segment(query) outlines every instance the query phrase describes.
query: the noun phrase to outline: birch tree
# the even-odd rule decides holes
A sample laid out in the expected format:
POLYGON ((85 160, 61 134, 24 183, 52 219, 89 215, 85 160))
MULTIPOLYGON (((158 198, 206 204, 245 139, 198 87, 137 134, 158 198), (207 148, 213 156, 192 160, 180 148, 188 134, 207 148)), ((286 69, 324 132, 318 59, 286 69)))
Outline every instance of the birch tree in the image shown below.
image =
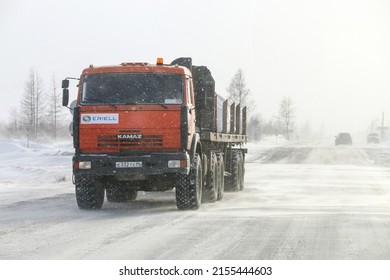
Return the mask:
POLYGON ((281 128, 284 133, 285 137, 286 135, 287 140, 290 140, 290 134, 292 131, 294 125, 295 113, 295 109, 293 105, 293 103, 290 97, 289 96, 285 96, 280 103, 278 120, 281 128))
POLYGON ((244 72, 240 69, 239 68, 233 77, 227 90, 229 94, 229 99, 237 104, 240 103, 242 109, 245 105, 246 106, 248 107, 250 94, 250 90, 248 88, 247 90, 245 79, 244 72))

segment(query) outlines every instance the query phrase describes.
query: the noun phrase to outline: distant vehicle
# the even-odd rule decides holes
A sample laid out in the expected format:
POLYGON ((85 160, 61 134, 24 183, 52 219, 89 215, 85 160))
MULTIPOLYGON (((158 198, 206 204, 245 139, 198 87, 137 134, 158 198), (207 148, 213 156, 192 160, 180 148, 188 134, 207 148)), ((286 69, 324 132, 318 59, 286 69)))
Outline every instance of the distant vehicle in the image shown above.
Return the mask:
POLYGON ((368 133, 367 139, 367 143, 380 143, 380 138, 378 133, 370 133, 369 135, 368 133))
POLYGON ((339 133, 336 137, 335 141, 335 145, 352 145, 352 138, 350 134, 351 133, 339 133))

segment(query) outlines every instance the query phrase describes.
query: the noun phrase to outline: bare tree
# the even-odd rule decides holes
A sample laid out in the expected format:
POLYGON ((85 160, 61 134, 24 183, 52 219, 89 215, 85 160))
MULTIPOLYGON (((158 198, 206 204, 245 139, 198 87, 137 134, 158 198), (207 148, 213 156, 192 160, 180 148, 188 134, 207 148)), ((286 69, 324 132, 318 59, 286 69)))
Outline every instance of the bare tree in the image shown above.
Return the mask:
POLYGON ((35 114, 36 118, 35 125, 35 138, 36 138, 42 125, 44 117, 45 103, 45 98, 44 85, 43 81, 38 74, 37 72, 35 75, 36 82, 35 83, 36 87, 35 88, 35 96, 36 100, 35 105, 35 114))
POLYGON ((21 107, 22 115, 21 124, 26 130, 28 139, 34 139, 37 137, 41 122, 42 116, 42 112, 44 109, 44 88, 42 79, 39 76, 32 68, 30 71, 29 77, 25 84, 25 92, 22 98, 21 103, 21 107))
POLYGON ((245 106, 249 107, 248 106, 249 102, 250 90, 246 88, 245 76, 242 70, 240 69, 239 68, 233 77, 227 90, 229 93, 229 99, 233 102, 240 103, 242 108, 245 106))
POLYGON ((251 118, 248 124, 249 138, 256 142, 260 140, 262 131, 262 119, 261 114, 257 114, 251 118))
POLYGON ((290 97, 289 96, 285 96, 282 100, 280 104, 279 111, 278 121, 280 125, 282 130, 286 136, 287 140, 290 140, 290 134, 294 125, 295 113, 295 109, 293 105, 293 103, 290 97))
POLYGON ((9 119, 8 128, 8 132, 12 135, 18 135, 20 123, 18 122, 20 121, 19 118, 20 115, 17 108, 15 107, 11 107, 9 110, 9 115, 10 115, 9 119))
POLYGON ((58 118, 60 114, 61 106, 60 100, 61 96, 61 93, 58 93, 58 90, 55 75, 53 75, 51 87, 51 92, 49 100, 49 105, 48 116, 50 124, 49 126, 52 134, 52 136, 55 140, 57 138, 58 118))
POLYGON ((23 112, 21 121, 22 127, 26 130, 27 134, 27 139, 33 138, 32 137, 31 132, 32 130, 35 126, 35 74, 33 70, 31 68, 28 80, 25 83, 25 91, 21 101, 21 111, 23 112))

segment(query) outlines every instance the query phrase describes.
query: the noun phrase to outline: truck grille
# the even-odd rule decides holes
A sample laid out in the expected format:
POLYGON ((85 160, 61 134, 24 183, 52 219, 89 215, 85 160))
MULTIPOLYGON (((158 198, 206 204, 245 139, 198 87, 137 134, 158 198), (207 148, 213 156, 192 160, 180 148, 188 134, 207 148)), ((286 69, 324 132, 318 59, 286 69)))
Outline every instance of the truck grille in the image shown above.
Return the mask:
POLYGON ((163 135, 144 135, 140 138, 134 137, 136 138, 131 138, 132 134, 133 135, 139 135, 140 131, 130 130, 121 130, 118 134, 114 135, 97 135, 97 141, 98 147, 115 147, 120 148, 143 147, 159 147, 163 146, 163 135), (129 135, 130 138, 119 138, 118 135, 129 135))

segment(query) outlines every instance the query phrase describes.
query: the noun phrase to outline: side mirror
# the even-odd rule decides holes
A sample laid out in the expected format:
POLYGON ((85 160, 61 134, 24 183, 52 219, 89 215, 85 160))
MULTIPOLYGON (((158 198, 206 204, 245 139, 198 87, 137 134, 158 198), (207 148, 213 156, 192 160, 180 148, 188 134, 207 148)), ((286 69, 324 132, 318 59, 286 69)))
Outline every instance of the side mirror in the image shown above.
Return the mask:
POLYGON ((69 87, 69 80, 62 80, 62 88, 65 89, 69 87))
POLYGON ((62 106, 66 106, 65 107, 68 105, 69 99, 69 91, 66 87, 65 89, 64 87, 63 92, 62 106))

